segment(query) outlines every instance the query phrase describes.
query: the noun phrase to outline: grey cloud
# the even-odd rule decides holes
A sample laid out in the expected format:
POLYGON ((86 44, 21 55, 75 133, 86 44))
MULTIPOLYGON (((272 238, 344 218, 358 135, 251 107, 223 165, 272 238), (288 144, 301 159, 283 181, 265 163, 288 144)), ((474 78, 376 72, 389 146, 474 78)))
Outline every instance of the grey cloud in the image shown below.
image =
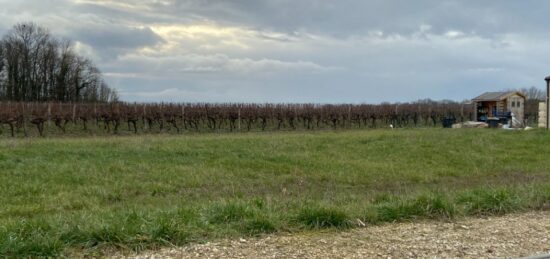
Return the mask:
POLYGON ((273 75, 278 76, 282 73, 289 74, 293 73, 306 74, 327 73, 341 70, 344 68, 334 67, 327 67, 311 62, 298 60, 296 61, 286 61, 270 59, 232 58, 222 54, 205 55, 191 54, 168 57, 152 57, 138 56, 134 55, 121 57, 117 66, 124 69, 113 68, 116 72, 109 74, 113 77, 124 78, 181 78, 189 77, 190 74, 210 74, 203 76, 229 77, 233 76, 250 78, 264 77, 267 75, 273 75))
POLYGON ((134 28, 122 26, 110 25, 102 25, 100 26, 81 28, 76 28, 73 34, 76 39, 85 43, 99 50, 109 48, 130 49, 147 46, 153 46, 164 41, 163 39, 156 34, 149 28, 134 28))
POLYGON ((404 0, 372 0, 368 1, 348 0, 335 1, 319 0, 304 0, 300 1, 286 0, 254 1, 240 0, 228 1, 206 0, 194 0, 186 1, 173 0, 164 2, 168 4, 145 4, 153 11, 165 14, 172 14, 175 20, 190 13, 202 18, 228 24, 237 24, 290 32, 300 30, 342 36, 353 34, 361 34, 374 29, 382 30, 391 33, 399 33, 403 34, 412 33, 421 24, 430 24, 438 33, 453 29, 490 35, 509 31, 526 30, 540 30, 544 28, 546 23, 546 17, 545 10, 550 9, 550 2, 540 0, 516 1, 512 0, 492 1, 458 0, 420 0, 416 1, 404 0))
POLYGON ((484 91, 542 85, 544 76, 550 73, 550 36, 546 32, 550 2, 542 0, 512 0, 490 1, 460 0, 368 0, 299 0, 234 0, 230 1, 214 0, 94 0, 12 1, 0 0, 5 9, 0 11, 0 32, 18 21, 33 20, 50 28, 53 33, 84 43, 83 49, 99 56, 97 60, 109 83, 121 90, 122 97, 130 101, 198 101, 351 102, 408 101, 420 98, 453 99, 462 100, 484 91), (175 26, 174 31, 162 31, 163 27, 175 26))

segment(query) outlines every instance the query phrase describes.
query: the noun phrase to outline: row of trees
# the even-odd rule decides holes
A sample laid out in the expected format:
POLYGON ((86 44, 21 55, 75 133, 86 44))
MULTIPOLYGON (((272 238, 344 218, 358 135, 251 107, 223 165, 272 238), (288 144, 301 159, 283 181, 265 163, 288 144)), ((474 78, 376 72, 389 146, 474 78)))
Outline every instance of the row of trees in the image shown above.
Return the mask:
POLYGON ((19 131, 27 135, 32 128, 36 128, 38 134, 43 135, 45 126, 50 125, 50 133, 57 131, 63 133, 67 131, 82 132, 106 132, 119 133, 126 130, 122 125, 127 125, 128 132, 136 133, 140 132, 187 131, 241 131, 334 129, 387 127, 391 124, 395 127, 428 127, 440 125, 443 118, 452 118, 458 121, 467 121, 473 117, 473 105, 451 102, 437 102, 426 100, 412 103, 370 105, 366 104, 356 105, 278 104, 130 104, 117 102, 105 104, 91 103, 32 103, 0 102, 0 125, 8 125, 13 136, 19 131))
POLYGON ((61 40, 54 37, 47 30, 33 23, 16 24, 0 41, 0 100, 23 101, 49 101, 72 102, 108 102, 118 99, 116 92, 111 89, 103 79, 100 71, 90 59, 81 56, 76 53, 73 44, 67 40, 61 40))

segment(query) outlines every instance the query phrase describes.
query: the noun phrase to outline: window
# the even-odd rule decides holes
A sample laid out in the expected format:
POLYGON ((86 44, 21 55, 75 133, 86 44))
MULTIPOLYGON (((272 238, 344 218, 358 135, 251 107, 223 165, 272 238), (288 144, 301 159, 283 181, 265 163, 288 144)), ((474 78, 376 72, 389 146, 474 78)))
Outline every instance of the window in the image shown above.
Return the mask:
POLYGON ((522 103, 518 101, 517 103, 517 107, 520 108, 521 104, 522 103))
POLYGON ((512 101, 511 104, 512 107, 515 107, 515 101, 512 101))

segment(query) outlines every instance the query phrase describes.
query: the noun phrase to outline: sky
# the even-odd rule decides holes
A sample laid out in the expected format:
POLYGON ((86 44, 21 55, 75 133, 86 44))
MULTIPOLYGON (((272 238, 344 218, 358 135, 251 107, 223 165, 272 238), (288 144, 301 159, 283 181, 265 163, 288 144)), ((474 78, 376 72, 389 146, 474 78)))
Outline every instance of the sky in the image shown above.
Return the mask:
POLYGON ((33 21, 47 28, 53 35, 72 40, 78 52, 94 60, 110 86, 116 88, 124 101, 151 102, 266 102, 352 103, 404 102, 427 98, 459 100, 470 99, 484 92, 533 86, 544 88, 544 78, 550 74, 550 1, 540 0, 414 0, 122 0, 0 0, 0 34, 4 34, 16 23, 33 21))

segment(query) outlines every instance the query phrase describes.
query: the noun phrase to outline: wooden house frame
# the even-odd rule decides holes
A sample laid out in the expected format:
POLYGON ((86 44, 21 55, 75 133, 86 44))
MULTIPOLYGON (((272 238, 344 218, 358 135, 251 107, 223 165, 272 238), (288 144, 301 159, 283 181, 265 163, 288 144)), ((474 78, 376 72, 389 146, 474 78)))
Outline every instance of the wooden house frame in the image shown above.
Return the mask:
POLYGON ((526 96, 520 92, 512 91, 508 92, 487 92, 473 99, 475 113, 475 121, 486 121, 494 119, 498 119, 508 117, 514 114, 514 116, 518 121, 523 122, 524 118, 524 109, 526 98, 526 96))

